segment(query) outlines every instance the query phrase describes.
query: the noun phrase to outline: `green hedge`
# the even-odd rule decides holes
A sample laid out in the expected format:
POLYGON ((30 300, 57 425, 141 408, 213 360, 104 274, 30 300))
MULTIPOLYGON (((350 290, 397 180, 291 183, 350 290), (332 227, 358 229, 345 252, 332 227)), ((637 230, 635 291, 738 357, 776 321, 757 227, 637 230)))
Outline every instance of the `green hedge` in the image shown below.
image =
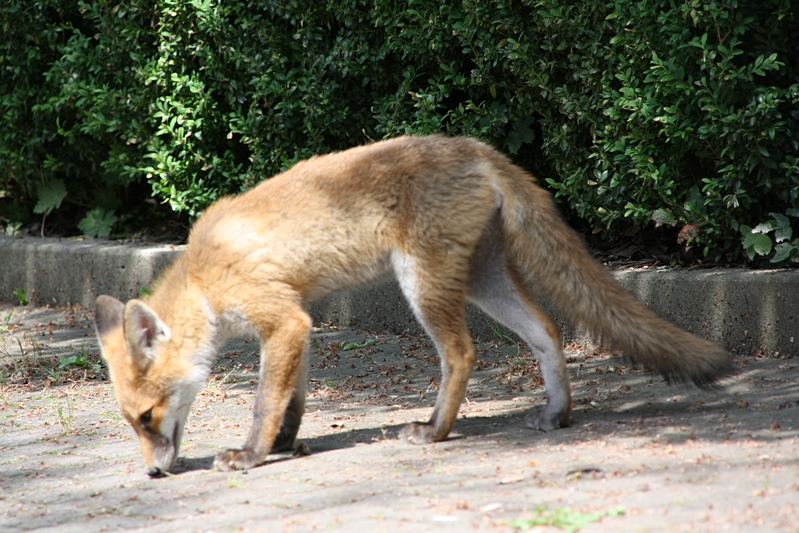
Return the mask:
POLYGON ((799 210, 799 20, 791 0, 573 1, 476 0, 334 1, 130 0, 126 2, 53 0, 11 0, 2 17, 0 104, 4 121, 0 144, 0 215, 11 221, 66 208, 80 213, 84 233, 107 233, 116 222, 130 184, 149 184, 155 197, 176 211, 195 215, 220 195, 242 190, 306 157, 401 133, 475 134, 512 153, 518 162, 536 172, 574 212, 598 232, 613 237, 628 224, 671 224, 683 229, 680 235, 708 255, 767 255, 779 261, 799 256, 799 244, 791 235, 799 210))

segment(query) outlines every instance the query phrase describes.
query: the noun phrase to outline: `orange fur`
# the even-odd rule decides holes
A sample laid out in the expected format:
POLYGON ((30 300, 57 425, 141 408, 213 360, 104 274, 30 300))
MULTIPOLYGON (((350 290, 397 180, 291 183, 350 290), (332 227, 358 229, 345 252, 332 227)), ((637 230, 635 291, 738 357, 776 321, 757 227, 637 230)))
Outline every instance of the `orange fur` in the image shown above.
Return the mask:
POLYGON ((191 402, 207 377, 218 347, 229 336, 249 328, 259 336, 262 348, 260 378, 251 431, 242 449, 222 452, 214 464, 221 469, 249 468, 263 462, 270 450, 290 448, 303 414, 307 360, 306 348, 311 322, 304 306, 334 290, 370 281, 392 270, 416 315, 433 340, 442 359, 442 384, 430 422, 407 425, 399 435, 406 441, 420 443, 444 439, 454 423, 476 355, 464 319, 464 302, 470 300, 519 334, 539 357, 547 391, 547 404, 531 410, 527 418, 528 426, 546 430, 570 424, 571 396, 558 329, 527 290, 525 280, 532 278, 570 318, 587 324, 600 338, 623 350, 627 357, 653 367, 670 379, 688 378, 699 384, 710 383, 728 372, 728 354, 718 347, 665 322, 625 292, 590 256, 576 234, 563 223, 549 194, 537 186, 533 178, 486 145, 474 139, 436 136, 399 138, 309 159, 239 196, 222 199, 207 210, 193 227, 186 252, 165 272, 151 299, 124 304, 106 296, 97 300, 96 325, 121 408, 140 436, 145 461, 153 475, 169 469, 177 456, 180 437, 191 402))

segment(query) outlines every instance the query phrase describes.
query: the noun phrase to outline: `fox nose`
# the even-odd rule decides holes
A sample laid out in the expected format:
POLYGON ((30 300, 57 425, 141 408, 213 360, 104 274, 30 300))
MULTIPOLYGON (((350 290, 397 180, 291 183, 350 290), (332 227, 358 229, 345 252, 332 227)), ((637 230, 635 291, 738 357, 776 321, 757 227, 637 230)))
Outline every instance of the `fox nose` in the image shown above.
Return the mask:
POLYGON ((150 478, 154 478, 153 479, 165 477, 165 475, 163 471, 158 467, 151 467, 147 472, 150 478))

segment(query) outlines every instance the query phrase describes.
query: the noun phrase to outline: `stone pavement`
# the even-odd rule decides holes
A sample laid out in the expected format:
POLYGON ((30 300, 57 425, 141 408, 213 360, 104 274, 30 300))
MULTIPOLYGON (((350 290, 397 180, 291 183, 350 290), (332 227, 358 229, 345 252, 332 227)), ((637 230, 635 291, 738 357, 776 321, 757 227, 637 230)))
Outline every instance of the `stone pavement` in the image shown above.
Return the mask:
POLYGON ((575 401, 575 426, 546 434, 523 427, 524 410, 545 399, 536 363, 525 347, 495 336, 478 342, 478 361, 453 436, 445 442, 423 446, 402 445, 394 438, 402 424, 429 416, 439 378, 434 351, 424 337, 327 328, 314 331, 308 410, 299 436, 312 452, 309 456, 274 455, 267 465, 246 472, 222 473, 210 470, 215 452, 241 444, 250 425, 258 348, 253 339, 239 339, 225 346, 208 386, 200 394, 189 417, 177 472, 164 480, 146 477, 135 434, 121 418, 94 343, 89 310, 79 306, 56 308, 0 307, 0 531, 254 531, 299 532, 324 530, 405 532, 526 531, 543 522, 532 531, 639 532, 799 532, 799 416, 797 360, 783 356, 738 356, 741 373, 716 392, 665 385, 659 377, 628 369, 606 354, 572 344, 567 354, 575 401))

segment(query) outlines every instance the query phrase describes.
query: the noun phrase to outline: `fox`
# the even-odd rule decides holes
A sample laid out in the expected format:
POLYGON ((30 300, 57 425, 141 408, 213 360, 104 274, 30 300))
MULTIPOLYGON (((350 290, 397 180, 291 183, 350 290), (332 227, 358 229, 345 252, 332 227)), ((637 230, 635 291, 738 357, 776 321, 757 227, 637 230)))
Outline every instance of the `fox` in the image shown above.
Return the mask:
POLYGON ((626 291, 589 252, 580 235, 564 222, 551 194, 537 184, 536 179, 499 151, 474 137, 402 136, 308 159, 238 195, 221 198, 205 210, 192 225, 185 250, 163 273, 148 296, 123 302, 106 294, 96 298, 94 316, 96 331, 120 410, 138 436, 148 475, 159 478, 174 468, 191 404, 207 380, 222 343, 233 335, 254 334, 260 342, 260 367, 251 427, 242 448, 225 450, 214 457, 215 470, 246 470, 264 464, 269 454, 293 449, 305 409, 311 321, 307 304, 332 292, 362 284, 393 272, 413 313, 434 344, 442 364, 439 391, 429 420, 403 425, 397 438, 412 445, 446 440, 456 420, 477 354, 464 317, 467 301, 518 335, 538 358, 545 388, 545 402, 526 411, 524 424, 544 432, 571 425, 571 391, 559 326, 546 314, 529 288, 532 282, 571 322, 585 325, 592 336, 633 363, 662 374, 668 381, 689 381, 708 388, 731 372, 730 355, 721 347, 669 323, 626 291))

